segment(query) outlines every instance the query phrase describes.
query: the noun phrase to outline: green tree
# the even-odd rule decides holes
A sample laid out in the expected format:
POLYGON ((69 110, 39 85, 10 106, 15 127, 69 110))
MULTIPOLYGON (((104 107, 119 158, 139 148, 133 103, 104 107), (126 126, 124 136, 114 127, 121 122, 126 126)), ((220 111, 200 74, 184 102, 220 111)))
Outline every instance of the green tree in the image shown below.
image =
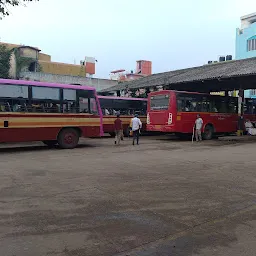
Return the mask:
POLYGON ((10 63, 10 59, 12 54, 12 51, 8 49, 5 45, 1 45, 0 43, 0 78, 9 78, 10 63))
POLYGON ((18 6, 24 4, 25 2, 40 1, 38 0, 0 0, 0 19, 5 16, 8 16, 9 14, 8 7, 13 6, 18 6))

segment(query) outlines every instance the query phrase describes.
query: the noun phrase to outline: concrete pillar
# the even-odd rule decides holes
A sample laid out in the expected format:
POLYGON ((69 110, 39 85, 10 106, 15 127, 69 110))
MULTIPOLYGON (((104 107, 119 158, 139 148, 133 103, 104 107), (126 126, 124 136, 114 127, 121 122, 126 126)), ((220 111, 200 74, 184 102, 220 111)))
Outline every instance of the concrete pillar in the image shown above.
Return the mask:
POLYGON ((244 120, 243 115, 244 109, 243 111, 244 99, 244 90, 242 89, 239 90, 238 105, 238 126, 237 135, 239 136, 243 135, 244 125, 244 120))

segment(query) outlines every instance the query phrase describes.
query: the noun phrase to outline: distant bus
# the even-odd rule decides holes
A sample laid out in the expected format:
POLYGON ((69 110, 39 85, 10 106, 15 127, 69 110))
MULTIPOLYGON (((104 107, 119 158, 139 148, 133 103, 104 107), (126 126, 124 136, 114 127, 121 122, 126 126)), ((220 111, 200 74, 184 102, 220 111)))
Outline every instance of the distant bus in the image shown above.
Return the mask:
MULTIPOLYGON (((167 90, 156 92, 149 93, 148 100, 147 127, 147 131, 157 131, 167 133, 174 133, 179 136, 186 134, 192 134, 197 114, 200 114, 204 122, 203 129, 203 135, 204 139, 211 139, 214 133, 232 133, 237 131, 238 125, 238 113, 237 115, 238 98, 234 97, 229 97, 217 96, 206 94, 187 92, 183 92, 167 90)), ((244 115, 244 119, 250 119, 252 122, 256 121, 255 101, 247 99, 245 102, 244 115)))
POLYGON ((125 136, 128 136, 129 132, 129 127, 131 119, 134 115, 134 114, 138 114, 141 120, 143 125, 142 130, 146 130, 146 121, 147 103, 147 99, 141 98, 114 97, 112 96, 98 96, 102 111, 103 115, 103 129, 105 133, 109 133, 110 135, 114 136, 114 122, 116 118, 116 115, 119 111, 123 123, 124 133, 125 136))
POLYGON ((39 82, 29 81, 0 79, 0 142, 17 142, 40 141, 49 146, 57 144, 62 148, 70 149, 76 147, 80 137, 98 137, 103 134, 102 119, 102 115, 97 95, 95 89, 91 87, 39 82))

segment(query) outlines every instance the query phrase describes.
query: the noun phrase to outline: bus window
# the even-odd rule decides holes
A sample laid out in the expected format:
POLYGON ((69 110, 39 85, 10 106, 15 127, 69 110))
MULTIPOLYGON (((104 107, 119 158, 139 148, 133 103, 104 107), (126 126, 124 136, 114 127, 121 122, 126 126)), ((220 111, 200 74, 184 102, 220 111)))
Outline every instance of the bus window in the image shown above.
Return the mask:
POLYGON ((19 85, 15 85, 1 84, 0 87, 0 97, 1 95, 0 102, 0 111, 3 112, 23 112, 27 111, 26 104, 27 106, 28 100, 28 86, 19 85))
POLYGON ((196 95, 190 96, 190 95, 185 98, 185 111, 188 112, 201 112, 202 107, 201 106, 202 104, 200 95, 196 95))
POLYGON ((79 97, 79 113, 89 113, 89 102, 88 98, 85 98, 79 97))
POLYGON ((210 110, 210 102, 208 98, 209 97, 202 97, 202 112, 209 112, 210 110))
POLYGON ((36 112, 55 113, 60 113, 60 89, 58 88, 44 87, 32 87, 32 105, 30 109, 32 109, 32 112, 36 112))
POLYGON ((226 112, 231 113, 237 113, 237 109, 238 101, 236 98, 229 98, 228 101, 228 111, 226 112))
POLYGON ((77 106, 75 101, 65 101, 67 102, 63 102, 63 113, 77 113, 77 106))
POLYGON ((89 110, 90 108, 90 113, 98 115, 96 114, 98 114, 97 103, 95 98, 90 98, 90 106, 89 110))
POLYGON ((153 110, 167 110, 169 108, 170 100, 170 95, 168 94, 162 95, 164 94, 158 94, 160 95, 155 95, 150 98, 150 109, 153 110))
POLYGON ((0 87, 0 92, 1 98, 28 98, 28 86, 14 85, 1 84, 0 87))
POLYGON ((223 97, 223 99, 218 98, 215 102, 216 103, 216 107, 218 111, 218 113, 226 113, 228 112, 226 99, 223 97))

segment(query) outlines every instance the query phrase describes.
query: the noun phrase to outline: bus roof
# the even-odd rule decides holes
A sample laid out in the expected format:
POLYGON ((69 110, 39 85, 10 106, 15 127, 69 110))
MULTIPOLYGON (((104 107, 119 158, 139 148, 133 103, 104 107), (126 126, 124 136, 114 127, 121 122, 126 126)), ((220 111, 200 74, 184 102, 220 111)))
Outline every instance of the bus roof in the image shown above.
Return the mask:
POLYGON ((139 98, 125 97, 109 96, 98 96, 99 99, 112 99, 127 100, 142 101, 147 101, 147 98, 139 98))
POLYGON ((95 91, 95 89, 94 87, 84 86, 75 85, 65 84, 56 83, 42 82, 26 80, 20 80, 4 79, 0 79, 0 84, 4 84, 19 85, 26 85, 39 86, 50 87, 54 87, 70 89, 75 89, 90 90, 95 91))

